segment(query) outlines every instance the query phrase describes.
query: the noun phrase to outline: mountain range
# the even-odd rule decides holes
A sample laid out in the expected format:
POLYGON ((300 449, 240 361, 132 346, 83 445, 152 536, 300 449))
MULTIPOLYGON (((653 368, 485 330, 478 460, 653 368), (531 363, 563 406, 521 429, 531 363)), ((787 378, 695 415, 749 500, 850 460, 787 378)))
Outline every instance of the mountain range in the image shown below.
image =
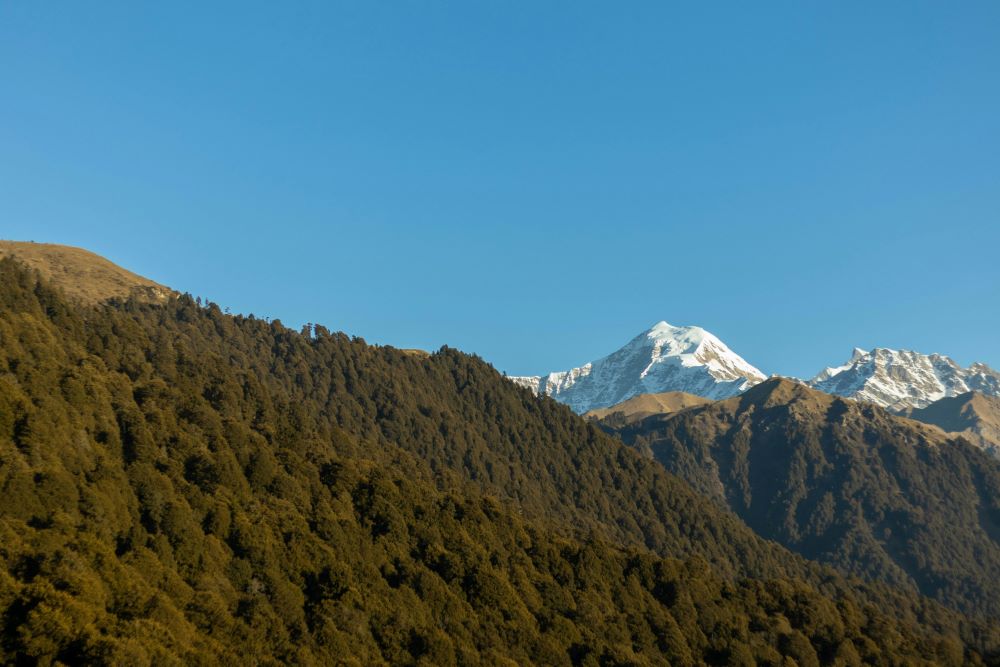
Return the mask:
MULTIPOLYGON (((699 327, 674 326, 661 322, 634 338, 616 352, 580 367, 542 376, 511 377, 514 382, 567 404, 576 412, 601 417, 607 416, 609 409, 635 397, 678 392, 711 400, 731 398, 764 381, 767 376, 742 358, 715 336, 699 327)), ((868 351, 857 348, 847 362, 823 370, 805 384, 826 393, 875 404, 896 413, 935 423, 927 416, 952 409, 942 406, 939 411, 922 411, 936 402, 974 392, 980 398, 975 401, 976 409, 967 410, 967 420, 975 420, 977 425, 955 429, 943 427, 946 431, 963 433, 976 444, 994 452, 1000 451, 1000 430, 994 427, 995 402, 990 400, 1000 398, 1000 373, 979 362, 963 368, 947 356, 879 348, 868 351)))
POLYGON ((856 349, 850 359, 842 365, 825 369, 809 382, 811 386, 825 392, 871 402, 896 412, 925 407, 938 400, 974 391, 990 396, 1000 396, 1000 373, 981 363, 972 364, 969 368, 963 368, 947 356, 936 354, 928 355, 910 351, 900 351, 884 348, 877 348, 870 351, 856 349))

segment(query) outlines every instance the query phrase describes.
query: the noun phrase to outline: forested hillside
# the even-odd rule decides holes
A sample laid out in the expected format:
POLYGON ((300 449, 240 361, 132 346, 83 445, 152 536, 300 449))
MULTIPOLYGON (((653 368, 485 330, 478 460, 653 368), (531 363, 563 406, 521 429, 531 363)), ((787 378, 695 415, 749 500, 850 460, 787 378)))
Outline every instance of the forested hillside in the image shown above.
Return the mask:
POLYGON ((554 402, 513 386, 480 359, 446 349, 424 358, 315 328, 295 333, 275 322, 227 315, 185 296, 157 305, 128 301, 90 307, 77 304, 13 260, 3 259, 0 266, 0 648, 4 662, 144 664, 552 664, 556 665, 731 664, 820 664, 974 663, 997 646, 996 626, 964 619, 917 595, 855 585, 764 540, 680 481, 554 402))
POLYGON ((1000 463, 960 438, 950 438, 935 428, 891 414, 875 405, 830 396, 789 380, 771 379, 736 398, 663 416, 655 416, 615 430, 627 443, 650 455, 710 497, 732 509, 761 535, 778 541, 801 554, 863 577, 919 591, 964 612, 990 618, 1000 617, 1000 463))

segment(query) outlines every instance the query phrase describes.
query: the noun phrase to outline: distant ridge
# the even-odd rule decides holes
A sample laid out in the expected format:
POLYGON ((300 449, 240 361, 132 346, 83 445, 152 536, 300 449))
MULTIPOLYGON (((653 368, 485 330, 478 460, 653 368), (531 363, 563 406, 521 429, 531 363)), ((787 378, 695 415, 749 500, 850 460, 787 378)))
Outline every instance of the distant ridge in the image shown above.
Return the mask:
POLYGON ((611 407, 592 410, 585 413, 585 417, 597 419, 604 419, 612 415, 620 414, 625 424, 638 421, 650 415, 657 414, 671 413, 691 407, 703 405, 712 402, 709 399, 682 392, 663 392, 654 394, 643 394, 633 397, 611 407))
POLYGON ((868 351, 856 347, 849 361, 839 366, 826 368, 810 381, 810 386, 824 392, 870 402, 896 412, 925 407, 942 398, 960 395, 970 391, 977 391, 990 396, 1000 396, 1000 373, 982 363, 976 363, 965 369, 949 357, 939 354, 923 354, 913 351, 878 348, 868 351))
POLYGON ((906 411, 905 416, 936 426, 954 436, 961 436, 1000 459, 1000 398, 985 395, 978 392, 968 392, 957 396, 943 398, 923 408, 906 411))
POLYGON ((174 294, 172 290, 151 280, 131 272, 96 254, 80 248, 54 244, 0 240, 0 258, 11 256, 35 270, 65 291, 68 296, 88 304, 96 304, 110 299, 134 297, 151 302, 162 302, 174 294))

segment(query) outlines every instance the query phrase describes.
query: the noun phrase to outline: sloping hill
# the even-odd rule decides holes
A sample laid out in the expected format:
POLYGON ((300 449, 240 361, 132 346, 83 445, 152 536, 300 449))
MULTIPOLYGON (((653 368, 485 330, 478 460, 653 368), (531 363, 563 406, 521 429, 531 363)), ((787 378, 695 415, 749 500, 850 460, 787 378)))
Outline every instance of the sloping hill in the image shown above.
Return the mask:
POLYGON ((789 380, 772 379, 747 391, 743 396, 664 416, 653 416, 618 430, 624 441, 652 456, 663 465, 738 514, 761 535, 777 541, 807 557, 826 562, 864 577, 911 587, 970 614, 1000 615, 1000 464, 964 441, 951 439, 934 427, 890 414, 877 406, 830 396, 789 380))
POLYGON ((916 596, 856 586, 753 535, 745 526, 657 466, 623 447, 560 405, 517 388, 480 360, 447 349, 423 358, 318 329, 308 336, 253 318, 231 317, 184 296, 160 305, 129 303, 82 310, 10 261, 2 260, 0 278, 0 659, 16 663, 234 664, 243 662, 321 664, 779 664, 785 655, 804 665, 835 661, 879 664, 978 661, 971 649, 996 646, 996 627, 969 622, 916 596))
POLYGON ((131 297, 148 302, 163 302, 174 293, 168 288, 124 269, 106 259, 84 249, 60 245, 28 242, 0 241, 0 258, 10 256, 57 283, 70 297, 92 305, 113 298, 125 299, 131 297))

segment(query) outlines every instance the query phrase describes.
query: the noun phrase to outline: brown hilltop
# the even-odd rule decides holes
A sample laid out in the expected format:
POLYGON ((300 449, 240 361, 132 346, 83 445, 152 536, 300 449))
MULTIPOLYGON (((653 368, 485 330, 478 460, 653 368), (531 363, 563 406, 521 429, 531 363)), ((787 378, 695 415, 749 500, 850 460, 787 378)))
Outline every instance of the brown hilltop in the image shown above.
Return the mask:
POLYGON ((735 405, 744 406, 752 404, 764 408, 793 403, 802 406, 808 405, 817 409, 826 408, 835 400, 833 396, 812 389, 799 381, 780 377, 773 377, 749 389, 741 395, 727 400, 735 405))
POLYGON ((132 296, 151 302, 165 301, 174 292, 168 288, 144 277, 131 272, 92 252, 79 248, 54 244, 11 241, 0 241, 0 258, 11 256, 36 271, 65 291, 68 296, 88 304, 95 304, 114 298, 127 298, 132 296))
POLYGON ((806 416, 827 418, 834 414, 856 416, 877 421, 887 418, 899 429, 904 427, 928 444, 938 445, 944 443, 946 439, 940 429, 935 428, 925 421, 911 418, 907 415, 899 415, 880 408, 874 412, 871 408, 876 406, 816 390, 797 380, 779 377, 773 377, 751 388, 742 395, 723 401, 731 415, 748 408, 763 409, 784 406, 791 414, 800 418, 806 416))
POLYGON ((637 395, 613 406, 591 410, 585 413, 585 417, 601 420, 615 414, 620 414, 625 423, 631 423, 655 414, 671 413, 688 408, 711 403, 710 399, 683 392, 664 392, 637 395))

